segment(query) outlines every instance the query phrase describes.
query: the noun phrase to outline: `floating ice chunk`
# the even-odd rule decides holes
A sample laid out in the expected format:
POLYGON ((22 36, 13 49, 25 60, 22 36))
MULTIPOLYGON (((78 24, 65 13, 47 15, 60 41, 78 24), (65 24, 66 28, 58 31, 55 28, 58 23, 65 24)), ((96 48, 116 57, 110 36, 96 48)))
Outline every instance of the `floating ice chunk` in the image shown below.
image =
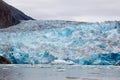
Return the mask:
POLYGON ((71 65, 76 64, 72 61, 68 61, 62 60, 55 60, 50 64, 56 64, 54 65, 59 64, 64 64, 71 65))

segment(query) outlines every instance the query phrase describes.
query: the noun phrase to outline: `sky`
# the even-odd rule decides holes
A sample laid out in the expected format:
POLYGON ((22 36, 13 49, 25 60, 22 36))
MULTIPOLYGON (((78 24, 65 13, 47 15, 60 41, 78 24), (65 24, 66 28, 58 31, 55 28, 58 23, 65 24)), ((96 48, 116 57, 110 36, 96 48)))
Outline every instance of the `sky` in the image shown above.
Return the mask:
POLYGON ((102 21, 106 21, 110 20, 111 21, 116 20, 120 20, 120 0, 3 0, 15 7, 22 11, 26 14, 36 19, 41 20, 64 20, 77 21, 94 22, 99 21, 97 22, 102 21))

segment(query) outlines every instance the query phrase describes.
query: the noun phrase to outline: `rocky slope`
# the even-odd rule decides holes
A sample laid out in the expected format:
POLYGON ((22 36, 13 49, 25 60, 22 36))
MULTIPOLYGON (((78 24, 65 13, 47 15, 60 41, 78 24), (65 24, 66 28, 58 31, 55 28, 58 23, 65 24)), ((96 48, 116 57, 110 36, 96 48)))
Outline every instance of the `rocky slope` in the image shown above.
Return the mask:
POLYGON ((32 18, 26 15, 22 12, 8 4, 2 0, 0 0, 0 28, 6 28, 13 25, 20 23, 20 20, 32 20, 32 18))
POLYGON ((0 64, 11 64, 11 62, 2 56, 0 56, 0 64))

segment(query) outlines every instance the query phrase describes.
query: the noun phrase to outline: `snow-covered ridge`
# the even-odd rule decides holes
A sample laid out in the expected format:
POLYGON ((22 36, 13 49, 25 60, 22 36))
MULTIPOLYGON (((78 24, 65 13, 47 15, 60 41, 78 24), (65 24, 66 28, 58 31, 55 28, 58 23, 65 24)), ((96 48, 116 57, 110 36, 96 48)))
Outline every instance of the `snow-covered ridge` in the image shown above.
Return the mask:
POLYGON ((51 63, 58 60, 58 62, 63 60, 63 63, 65 60, 67 64, 69 62, 71 63, 72 62, 76 64, 90 64, 88 65, 95 64, 103 64, 112 65, 117 63, 120 59, 120 23, 119 21, 95 23, 76 22, 66 21, 38 21, 32 20, 30 21, 24 21, 20 24, 11 27, 6 29, 1 29, 0 32, 0 55, 2 55, 6 57, 11 61, 14 63, 21 63, 42 64, 46 64, 51 63))

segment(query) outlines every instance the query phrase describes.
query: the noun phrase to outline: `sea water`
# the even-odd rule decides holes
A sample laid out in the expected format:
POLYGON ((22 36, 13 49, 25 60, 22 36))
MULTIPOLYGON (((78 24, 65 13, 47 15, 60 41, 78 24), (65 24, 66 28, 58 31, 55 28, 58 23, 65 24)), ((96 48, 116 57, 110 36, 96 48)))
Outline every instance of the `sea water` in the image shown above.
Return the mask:
POLYGON ((17 65, 13 64, 11 65, 0 65, 0 80, 120 80, 120 67, 118 66, 89 66, 81 65, 83 66, 77 65, 39 65, 41 64, 37 65, 29 65, 31 64, 25 65, 26 64, 22 65, 17 65))

